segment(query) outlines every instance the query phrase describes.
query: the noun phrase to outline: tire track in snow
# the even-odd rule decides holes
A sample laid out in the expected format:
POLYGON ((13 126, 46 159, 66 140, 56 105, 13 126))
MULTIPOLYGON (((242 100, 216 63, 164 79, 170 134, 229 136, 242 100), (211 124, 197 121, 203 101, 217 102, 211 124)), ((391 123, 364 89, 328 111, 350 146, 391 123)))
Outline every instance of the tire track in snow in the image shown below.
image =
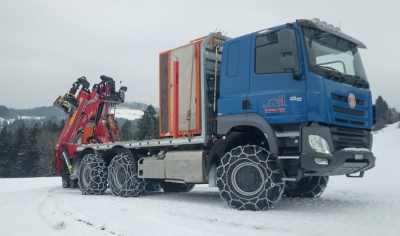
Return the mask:
POLYGON ((104 224, 93 223, 89 215, 89 217, 82 214, 78 211, 69 206, 69 199, 71 196, 66 192, 74 190, 65 190, 60 187, 53 189, 49 191, 46 197, 40 205, 39 210, 39 214, 44 221, 55 230, 61 231, 61 234, 68 235, 118 235, 123 236, 122 234, 118 234, 113 231, 107 229, 104 224))
POLYGON ((396 200, 395 196, 382 196, 383 198, 363 193, 337 191, 333 189, 320 198, 316 199, 295 199, 283 198, 273 210, 260 212, 239 211, 228 208, 220 199, 218 191, 211 190, 201 185, 189 193, 166 193, 160 192, 150 193, 137 198, 127 198, 113 197, 108 190, 104 196, 82 196, 79 190, 58 188, 50 190, 40 209, 44 220, 58 232, 64 235, 71 235, 71 228, 76 229, 75 235, 132 235, 136 236, 145 235, 236 235, 240 232, 245 232, 249 235, 321 235, 322 231, 326 235, 335 235, 356 232, 368 235, 376 235, 380 232, 391 232, 398 227, 390 223, 394 221, 385 212, 392 212, 399 208, 400 200, 396 200), (325 231, 324 228, 337 228, 333 231, 325 231), (364 217, 369 214, 373 214, 377 217, 364 217), (346 228, 337 227, 337 225, 346 225, 346 228))

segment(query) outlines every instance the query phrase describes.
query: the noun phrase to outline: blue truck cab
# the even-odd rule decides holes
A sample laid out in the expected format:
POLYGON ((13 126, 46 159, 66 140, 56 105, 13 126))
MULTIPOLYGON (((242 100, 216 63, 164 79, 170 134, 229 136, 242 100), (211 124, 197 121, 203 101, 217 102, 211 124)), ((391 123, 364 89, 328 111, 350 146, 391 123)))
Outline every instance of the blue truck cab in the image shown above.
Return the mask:
POLYGON ((345 34, 341 30, 316 19, 308 20, 300 19, 295 22, 286 24, 227 40, 223 46, 221 63, 216 134, 228 139, 243 140, 238 142, 249 143, 263 146, 280 161, 283 167, 282 171, 286 181, 297 182, 306 176, 321 176, 344 175, 351 177, 362 177, 365 171, 375 166, 375 158, 371 150, 373 140, 371 130, 375 122, 375 112, 372 101, 370 88, 362 62, 359 50, 366 47, 363 43, 345 34))

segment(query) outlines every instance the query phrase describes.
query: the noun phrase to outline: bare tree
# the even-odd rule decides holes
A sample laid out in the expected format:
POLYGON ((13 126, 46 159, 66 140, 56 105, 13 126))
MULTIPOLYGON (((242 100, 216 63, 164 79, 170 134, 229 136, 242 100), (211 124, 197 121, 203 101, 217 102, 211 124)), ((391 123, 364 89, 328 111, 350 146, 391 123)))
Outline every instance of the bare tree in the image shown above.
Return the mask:
POLYGON ((37 134, 37 145, 40 155, 40 157, 38 163, 39 175, 42 176, 50 176, 54 175, 54 170, 52 165, 53 159, 54 148, 59 137, 59 133, 57 132, 52 132, 43 130, 37 134))

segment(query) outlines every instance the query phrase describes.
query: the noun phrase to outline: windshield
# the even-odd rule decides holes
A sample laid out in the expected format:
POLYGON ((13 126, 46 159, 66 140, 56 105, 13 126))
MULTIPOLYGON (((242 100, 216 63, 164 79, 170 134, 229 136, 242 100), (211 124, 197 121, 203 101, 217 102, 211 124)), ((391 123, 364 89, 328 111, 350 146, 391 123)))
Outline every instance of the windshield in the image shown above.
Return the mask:
POLYGON ((368 80, 361 60, 360 54, 356 45, 332 34, 316 29, 307 27, 303 27, 303 32, 309 65, 316 67, 328 68, 336 70, 347 75, 360 77, 366 81, 368 80))

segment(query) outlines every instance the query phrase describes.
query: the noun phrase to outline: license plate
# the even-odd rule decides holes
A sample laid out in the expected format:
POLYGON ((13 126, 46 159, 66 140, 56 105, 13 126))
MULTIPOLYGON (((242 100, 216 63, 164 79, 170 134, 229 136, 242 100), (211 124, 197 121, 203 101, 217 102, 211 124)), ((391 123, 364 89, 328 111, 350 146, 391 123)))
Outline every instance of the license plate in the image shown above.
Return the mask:
POLYGON ((363 154, 355 154, 355 160, 362 160, 363 158, 363 154))

